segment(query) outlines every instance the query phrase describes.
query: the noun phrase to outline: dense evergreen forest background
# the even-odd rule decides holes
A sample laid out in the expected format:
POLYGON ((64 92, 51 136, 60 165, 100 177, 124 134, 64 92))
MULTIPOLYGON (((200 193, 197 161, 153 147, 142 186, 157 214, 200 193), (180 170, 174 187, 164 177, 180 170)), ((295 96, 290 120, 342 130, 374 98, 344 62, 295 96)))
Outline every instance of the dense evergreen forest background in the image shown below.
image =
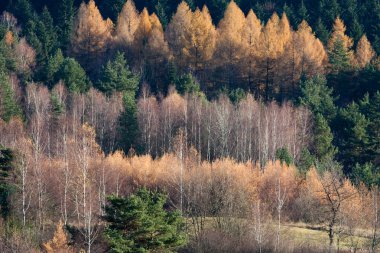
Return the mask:
POLYGON ((340 239, 345 241, 343 250, 365 250, 375 253, 379 245, 380 150, 380 0, 308 0, 286 1, 242 0, 189 0, 185 1, 157 0, 150 1, 102 0, 79 1, 75 0, 7 0, 0 3, 0 204, 1 213, 0 252, 22 252, 31 248, 48 252, 71 252, 84 248, 89 252, 132 252, 148 250, 180 249, 186 252, 224 251, 229 252, 304 252, 326 252, 327 248, 293 245, 290 238, 282 239, 282 222, 303 222, 327 232, 329 253, 339 248, 340 239), (128 232, 131 224, 143 220, 153 221, 132 229, 148 237, 161 226, 166 230, 149 243, 128 232), (154 191, 166 192, 166 197, 154 191), (53 223, 58 224, 53 235, 53 223))

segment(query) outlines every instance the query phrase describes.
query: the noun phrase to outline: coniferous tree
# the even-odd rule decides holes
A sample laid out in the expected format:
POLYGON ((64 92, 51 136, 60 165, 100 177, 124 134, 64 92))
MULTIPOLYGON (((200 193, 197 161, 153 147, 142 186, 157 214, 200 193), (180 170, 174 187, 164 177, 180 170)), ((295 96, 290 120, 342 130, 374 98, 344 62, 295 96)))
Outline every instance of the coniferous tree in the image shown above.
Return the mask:
POLYGON ((349 69, 352 63, 353 59, 353 53, 351 49, 353 45, 353 40, 345 34, 346 28, 342 20, 338 17, 335 21, 332 34, 328 43, 329 57, 332 71, 335 73, 349 69))
POLYGON ((334 127, 337 133, 337 145, 339 150, 339 154, 338 156, 342 161, 345 166, 351 170, 352 170, 356 163, 362 164, 368 161, 367 147, 369 140, 367 130, 369 122, 363 114, 361 113, 358 105, 352 102, 348 107, 343 109, 339 111, 337 118, 335 121, 334 127))
POLYGON ((315 31, 317 38, 318 38, 322 41, 324 45, 327 45, 329 37, 329 33, 322 19, 320 18, 318 18, 316 23, 315 26, 315 31))
POLYGON ((16 99, 14 91, 9 81, 8 77, 6 73, 0 71, 0 118, 4 120, 4 121, 8 121, 13 117, 17 117, 22 118, 22 111, 16 99))
POLYGON ((13 161, 14 163, 14 155, 12 150, 4 148, 0 145, 0 211, 3 219, 7 219, 9 217, 11 210, 11 206, 10 197, 12 193, 15 189, 11 182, 11 174, 14 169, 13 161))
POLYGON ((214 59, 214 65, 220 68, 216 70, 223 75, 218 81, 222 84, 233 89, 233 85, 237 83, 241 75, 239 68, 239 64, 243 59, 244 54, 247 47, 246 46, 243 39, 244 31, 246 20, 244 14, 235 2, 231 1, 227 7, 223 17, 219 23, 217 29, 217 36, 216 49, 214 59))
POLYGON ((82 93, 87 91, 90 87, 90 82, 84 70, 81 66, 75 59, 71 58, 66 58, 62 63, 58 72, 57 73, 57 80, 62 80, 71 92, 82 93))
POLYGON ((361 109, 364 114, 369 121, 368 126, 368 133, 370 137, 368 143, 367 147, 368 145, 367 154, 371 157, 368 159, 372 162, 377 162, 380 157, 380 93, 378 90, 373 96, 369 98, 367 97, 365 100, 361 101, 361 109))
POLYGON ((59 39, 60 47, 66 52, 69 48, 71 38, 73 30, 74 20, 75 13, 74 0, 62 0, 60 3, 57 19, 57 25, 58 27, 57 32, 59 35, 59 39))
POLYGON ((116 91, 119 92, 123 92, 125 91, 131 93, 135 93, 137 89, 137 86, 139 82, 139 78, 130 71, 123 53, 118 52, 114 60, 113 61, 109 61, 103 69, 101 81, 100 79, 99 84, 99 89, 109 95, 116 91))
POLYGON ((118 128, 119 136, 119 147, 123 150, 126 155, 131 151, 139 153, 140 151, 140 146, 138 142, 139 131, 137 119, 137 106, 135 97, 135 93, 128 92, 124 92, 123 97, 123 104, 124 110, 121 114, 119 120, 119 130, 118 128))
POLYGON ((186 69, 187 63, 186 53, 191 44, 191 35, 190 30, 192 19, 192 13, 187 3, 183 1, 178 7, 176 12, 167 27, 165 35, 174 58, 175 63, 181 73, 186 69))
POLYGON ((106 214, 104 218, 108 225, 105 232, 106 237, 110 245, 110 252, 168 252, 177 248, 185 243, 186 239, 182 231, 184 223, 179 212, 171 212, 164 209, 167 197, 161 194, 149 191, 145 189, 141 189, 136 193, 128 197, 120 198, 122 197, 111 196, 108 198, 109 204, 105 209, 106 214))
POLYGON ((47 61, 46 66, 43 73, 42 74, 46 84, 50 87, 51 87, 58 81, 56 77, 57 74, 61 66, 64 61, 64 57, 62 53, 61 49, 58 49, 54 55, 50 55, 47 61))
POLYGON ((246 26, 244 27, 243 38, 244 43, 247 47, 247 49, 243 59, 241 68, 244 69, 245 74, 248 80, 248 88, 257 92, 258 93, 257 87, 254 87, 254 79, 257 79, 257 62, 259 57, 258 53, 260 49, 260 39, 263 27, 262 27, 261 22, 257 17, 255 13, 251 9, 246 18, 246 26))
POLYGON ((371 45, 366 36, 364 34, 358 43, 355 54, 356 60, 357 63, 359 68, 363 68, 367 66, 375 56, 375 53, 371 45))
POLYGON ((307 21, 308 23, 309 19, 309 14, 307 9, 305 5, 303 0, 301 0, 300 6, 299 7, 297 11, 297 24, 299 24, 303 21, 307 21))
POLYGON ((335 155, 337 152, 336 148, 332 145, 333 139, 333 135, 327 121, 322 115, 318 113, 315 117, 313 133, 313 150, 312 148, 313 153, 319 161, 324 161, 329 159, 333 159, 335 155))
POLYGON ((128 0, 124 5, 118 17, 116 29, 116 38, 118 42, 122 46, 130 46, 134 39, 134 34, 138 27, 139 23, 139 15, 134 3, 132 0, 128 0))
POLYGON ((110 19, 104 20, 95 4, 94 0, 90 0, 88 4, 82 3, 78 11, 74 27, 74 33, 72 39, 72 51, 76 56, 81 65, 92 73, 98 68, 101 62, 103 54, 107 49, 111 38, 111 31, 113 27, 112 21, 110 19))
POLYGON ((320 114, 329 122, 335 117, 336 113, 336 107, 334 103, 334 99, 332 94, 333 90, 327 86, 327 81, 325 77, 320 75, 318 75, 306 80, 302 80, 300 86, 300 92, 301 94, 299 98, 299 102, 300 104, 308 107, 315 115, 320 114))

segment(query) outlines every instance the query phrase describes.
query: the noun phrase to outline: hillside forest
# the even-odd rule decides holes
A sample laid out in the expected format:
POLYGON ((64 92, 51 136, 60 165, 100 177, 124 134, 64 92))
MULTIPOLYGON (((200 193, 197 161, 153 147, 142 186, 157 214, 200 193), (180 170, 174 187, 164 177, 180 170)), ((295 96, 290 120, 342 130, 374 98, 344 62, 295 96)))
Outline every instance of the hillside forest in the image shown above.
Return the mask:
POLYGON ((375 0, 245 0, 189 0, 185 1, 151 0, 91 0, 82 2, 75 0, 5 0, 0 6, 0 252, 62 252, 261 252, 380 252, 380 0, 375 0))

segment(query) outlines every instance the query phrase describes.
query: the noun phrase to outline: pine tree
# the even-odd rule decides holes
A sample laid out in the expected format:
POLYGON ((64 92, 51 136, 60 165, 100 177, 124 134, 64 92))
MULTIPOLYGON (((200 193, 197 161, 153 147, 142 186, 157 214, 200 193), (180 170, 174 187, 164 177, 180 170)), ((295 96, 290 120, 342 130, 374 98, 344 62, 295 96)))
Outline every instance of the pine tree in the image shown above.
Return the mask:
POLYGON ((168 18, 166 13, 165 6, 162 2, 163 1, 157 0, 157 4, 155 6, 155 12, 159 18, 163 26, 164 27, 166 28, 168 24, 168 18))
POLYGON ((58 80, 62 80, 71 92, 82 93, 87 91, 90 87, 90 82, 84 70, 81 66, 75 59, 71 58, 66 58, 62 63, 56 77, 58 80))
POLYGON ((315 31, 317 38, 318 38, 322 41, 324 45, 327 45, 329 37, 329 33, 324 23, 321 18, 318 18, 315 27, 315 31))
POLYGON ((43 65, 47 61, 48 57, 57 50, 58 46, 58 38, 56 28, 53 22, 53 18, 51 16, 49 10, 45 7, 41 15, 40 20, 39 27, 37 33, 37 35, 39 39, 42 44, 42 50, 40 58, 39 56, 39 60, 43 65))
POLYGON ((128 0, 124 5, 118 17, 118 19, 116 29, 116 34, 118 43, 128 46, 129 45, 133 42, 134 38, 134 34, 138 27, 139 23, 139 14, 137 10, 133 1, 132 0, 128 0))
POLYGON ((42 72, 43 78, 48 86, 51 87, 56 83, 54 82, 60 81, 58 80, 57 80, 56 76, 61 66, 64 61, 64 57, 61 50, 59 48, 56 53, 53 55, 49 56, 46 66, 44 69, 44 70, 43 74, 42 72))
POLYGON ((111 1, 100 1, 99 5, 99 9, 103 16, 103 17, 107 17, 111 19, 114 22, 116 22, 118 18, 119 13, 121 13, 123 8, 124 5, 125 7, 126 1, 127 0, 115 0, 111 1))
POLYGON ((0 118, 7 122, 13 117, 18 117, 22 118, 22 111, 18 103, 17 103, 14 91, 9 81, 7 74, 3 72, 0 72, 0 118))
POLYGON ((15 189, 10 180, 12 176, 11 174, 14 169, 14 154, 12 150, 4 148, 0 144, 0 209, 1 215, 3 219, 7 219, 11 213, 11 204, 10 199, 11 195, 15 189))
POLYGON ((108 223, 105 233, 111 248, 109 252, 168 252, 184 244, 186 240, 182 230, 184 223, 179 212, 170 212, 165 210, 166 196, 158 193, 151 192, 145 189, 141 189, 136 193, 128 197, 121 198, 112 195, 108 199, 109 203, 106 207, 106 212, 105 219, 108 223))
POLYGON ((353 58, 353 53, 351 49, 353 45, 353 40, 345 34, 346 28, 342 20, 338 17, 335 21, 332 34, 328 43, 329 56, 331 67, 333 72, 336 73, 340 71, 349 69, 351 65, 353 58))
POLYGON ((332 145, 333 139, 333 135, 327 121, 322 115, 318 113, 315 117, 313 133, 314 140, 313 141, 313 153, 316 157, 318 159, 321 161, 325 161, 325 160, 333 158, 337 152, 336 148, 332 145))
POLYGON ((117 52, 115 59, 111 62, 110 60, 103 69, 102 77, 99 83, 99 89, 104 92, 108 95, 111 95, 114 91, 121 92, 125 91, 134 94, 138 88, 139 78, 130 71, 123 53, 117 52))
POLYGON ((137 119, 137 106, 135 98, 135 93, 129 92, 124 92, 123 98, 124 110, 120 116, 119 121, 119 130, 118 128, 119 135, 119 147, 123 150, 126 155, 132 150, 138 153, 140 152, 140 146, 138 142, 139 132, 138 124, 137 119))
POLYGON ((74 21, 75 10, 74 9, 74 0, 62 0, 60 3, 57 19, 58 30, 60 46, 64 51, 67 51, 69 47, 72 33, 73 29, 74 21))
POLYGON ((297 11, 297 24, 299 24, 303 21, 307 21, 306 22, 309 20, 309 16, 308 11, 305 5, 303 0, 301 0, 300 6, 299 7, 297 11))
POLYGON ((306 106, 312 111, 315 115, 320 114, 329 122, 335 117, 336 113, 336 107, 334 103, 334 99, 332 95, 333 92, 334 91, 327 86, 327 81, 325 77, 320 75, 318 75, 306 80, 301 80, 300 88, 301 94, 299 98, 299 104, 306 106))
POLYGON ((368 126, 369 122, 366 118, 360 111, 358 104, 352 103, 346 108, 339 111, 334 128, 336 128, 336 132, 338 133, 337 139, 340 139, 337 143, 339 150, 338 154, 343 163, 347 168, 351 169, 358 163, 362 164, 368 160, 367 150, 369 138, 367 131, 368 126))
POLYGON ((367 154, 369 155, 369 161, 375 162, 379 159, 380 155, 380 93, 378 90, 373 96, 365 101, 362 101, 361 110, 368 120, 369 121, 368 126, 368 133, 370 137, 368 144, 367 154))
POLYGON ((320 0, 321 5, 320 8, 320 14, 322 14, 322 17, 325 23, 329 25, 333 24, 334 20, 340 15, 340 7, 337 0, 320 0))
POLYGON ((371 45, 366 36, 364 34, 358 43, 356 50, 355 57, 356 55, 356 61, 358 65, 359 68, 363 68, 367 66, 375 56, 375 53, 371 45))

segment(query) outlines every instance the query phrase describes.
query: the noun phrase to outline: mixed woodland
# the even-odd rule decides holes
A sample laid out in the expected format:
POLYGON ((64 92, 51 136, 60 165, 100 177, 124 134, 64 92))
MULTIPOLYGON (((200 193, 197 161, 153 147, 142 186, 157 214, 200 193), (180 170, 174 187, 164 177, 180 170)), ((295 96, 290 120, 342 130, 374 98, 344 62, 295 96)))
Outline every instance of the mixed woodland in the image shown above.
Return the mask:
POLYGON ((380 252, 380 0, 293 0, 265 1, 189 0, 185 1, 153 0, 78 1, 74 0, 6 0, 0 6, 0 252, 296 252, 380 252), (323 232, 327 240, 317 245, 311 240, 298 241, 286 231, 291 225, 323 232))

